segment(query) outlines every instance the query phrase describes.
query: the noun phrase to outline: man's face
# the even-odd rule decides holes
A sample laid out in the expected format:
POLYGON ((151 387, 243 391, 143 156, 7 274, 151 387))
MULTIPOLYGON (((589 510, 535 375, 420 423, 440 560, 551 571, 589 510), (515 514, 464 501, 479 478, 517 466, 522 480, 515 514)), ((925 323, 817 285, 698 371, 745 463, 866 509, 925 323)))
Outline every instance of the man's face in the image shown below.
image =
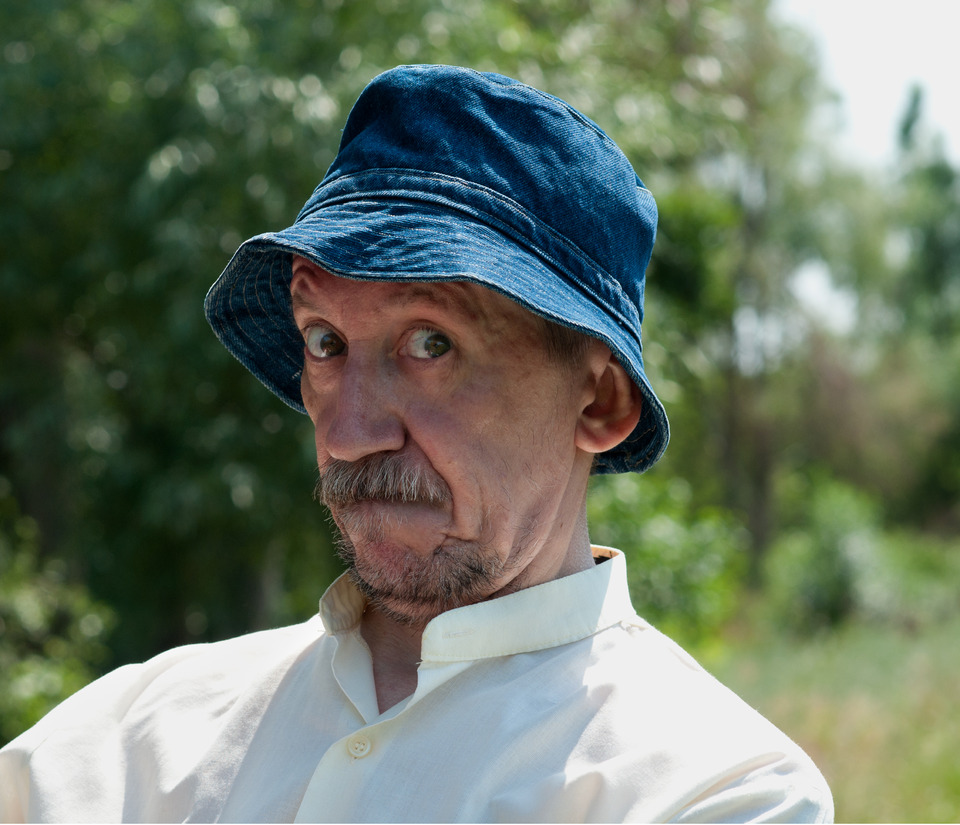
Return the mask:
POLYGON ((591 456, 576 449, 577 420, 590 398, 588 367, 561 365, 547 355, 537 318, 508 299, 474 284, 365 282, 336 278, 302 258, 294 258, 292 289, 294 318, 306 341, 301 395, 315 427, 321 492, 343 537, 345 554, 357 583, 379 608, 399 619, 420 625, 446 610, 571 573, 574 523, 582 507, 591 456))

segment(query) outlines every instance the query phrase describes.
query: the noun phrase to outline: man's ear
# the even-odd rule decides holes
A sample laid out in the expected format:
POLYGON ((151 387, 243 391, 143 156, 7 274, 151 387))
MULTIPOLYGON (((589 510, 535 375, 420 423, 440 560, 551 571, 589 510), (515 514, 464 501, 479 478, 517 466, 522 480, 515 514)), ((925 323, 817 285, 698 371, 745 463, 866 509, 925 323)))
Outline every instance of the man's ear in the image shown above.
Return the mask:
POLYGON ((584 407, 578 420, 575 441, 578 448, 588 453, 596 454, 611 449, 628 437, 639 421, 642 404, 640 392, 621 365, 607 348, 603 347, 605 358, 593 362, 591 373, 593 380, 593 392, 588 404, 584 407))

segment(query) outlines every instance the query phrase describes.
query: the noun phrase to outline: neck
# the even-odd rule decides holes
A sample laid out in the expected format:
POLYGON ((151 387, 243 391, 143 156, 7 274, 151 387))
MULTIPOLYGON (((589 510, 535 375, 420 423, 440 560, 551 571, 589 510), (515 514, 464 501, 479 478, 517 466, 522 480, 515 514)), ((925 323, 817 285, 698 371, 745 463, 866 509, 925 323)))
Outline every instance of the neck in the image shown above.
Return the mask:
POLYGON ((384 614, 372 605, 368 605, 361 621, 361 634, 371 653, 374 680, 379 708, 381 714, 413 693, 417 684, 417 672, 421 656, 421 644, 424 625, 406 625, 384 614))
MULTIPOLYGON (((375 685, 379 708, 382 713, 412 694, 417 686, 417 675, 421 657, 422 638, 427 622, 417 623, 403 622, 369 602, 361 620, 361 633, 371 653, 375 685)), ((488 598, 495 598, 590 568, 593 564, 587 529, 584 488, 575 516, 567 520, 559 516, 554 522, 554 533, 523 568, 522 573, 488 598), (550 552, 550 546, 563 548, 562 552, 550 552)))

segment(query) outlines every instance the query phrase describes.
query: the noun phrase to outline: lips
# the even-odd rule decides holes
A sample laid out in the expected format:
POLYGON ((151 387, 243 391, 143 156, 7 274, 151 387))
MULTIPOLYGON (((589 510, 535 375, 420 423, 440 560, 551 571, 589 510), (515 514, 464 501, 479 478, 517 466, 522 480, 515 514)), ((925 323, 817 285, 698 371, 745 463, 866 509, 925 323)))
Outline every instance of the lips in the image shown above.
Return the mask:
POLYGON ((444 542, 450 525, 446 509, 431 503, 417 502, 401 502, 389 500, 365 500, 348 504, 331 506, 331 512, 339 529, 357 545, 376 546, 387 544, 397 544, 412 550, 420 555, 433 551, 444 542))

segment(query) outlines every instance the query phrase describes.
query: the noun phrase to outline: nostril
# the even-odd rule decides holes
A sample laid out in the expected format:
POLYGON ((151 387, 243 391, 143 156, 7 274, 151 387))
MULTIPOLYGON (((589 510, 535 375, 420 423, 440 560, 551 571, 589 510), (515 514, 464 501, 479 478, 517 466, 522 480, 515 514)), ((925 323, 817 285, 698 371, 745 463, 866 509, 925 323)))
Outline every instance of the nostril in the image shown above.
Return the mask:
MULTIPOLYGON (((389 408, 374 401, 367 400, 361 403, 338 403, 325 427, 324 451, 332 457, 344 460, 354 461, 375 453, 397 452, 403 448, 406 436, 402 422, 389 408)), ((317 420, 318 444, 320 448, 320 434, 324 429, 324 421, 317 420)))

